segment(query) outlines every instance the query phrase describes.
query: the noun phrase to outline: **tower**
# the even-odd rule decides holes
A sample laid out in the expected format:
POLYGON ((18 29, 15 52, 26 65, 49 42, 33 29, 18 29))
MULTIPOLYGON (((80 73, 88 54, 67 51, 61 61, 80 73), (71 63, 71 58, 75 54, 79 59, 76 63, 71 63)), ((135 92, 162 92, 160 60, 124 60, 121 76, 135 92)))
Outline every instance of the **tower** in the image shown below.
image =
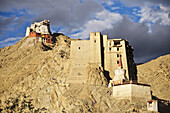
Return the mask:
POLYGON ((102 37, 100 33, 101 32, 92 32, 94 33, 90 33, 90 54, 89 52, 90 56, 90 60, 89 63, 96 63, 100 66, 102 66, 102 47, 101 49, 102 45, 102 37))

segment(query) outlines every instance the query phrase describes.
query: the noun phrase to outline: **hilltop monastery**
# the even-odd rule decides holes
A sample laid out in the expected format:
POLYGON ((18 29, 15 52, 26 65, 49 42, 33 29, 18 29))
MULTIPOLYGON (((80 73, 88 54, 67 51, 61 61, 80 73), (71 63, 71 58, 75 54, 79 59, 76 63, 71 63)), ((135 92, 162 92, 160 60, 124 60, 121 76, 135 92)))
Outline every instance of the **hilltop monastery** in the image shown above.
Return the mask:
POLYGON ((50 22, 49 20, 45 20, 41 22, 33 22, 35 23, 30 25, 32 26, 28 27, 27 27, 26 31, 26 35, 25 36, 30 38, 31 40, 32 38, 34 43, 41 42, 48 43, 52 43, 51 39, 52 39, 50 28, 50 22))

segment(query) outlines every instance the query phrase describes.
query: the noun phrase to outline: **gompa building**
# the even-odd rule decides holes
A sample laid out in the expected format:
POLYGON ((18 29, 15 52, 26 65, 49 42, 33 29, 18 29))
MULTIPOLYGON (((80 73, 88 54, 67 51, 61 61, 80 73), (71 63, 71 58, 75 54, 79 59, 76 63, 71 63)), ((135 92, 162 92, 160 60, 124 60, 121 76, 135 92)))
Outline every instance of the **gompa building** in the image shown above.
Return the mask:
POLYGON ((87 77, 87 66, 90 64, 98 64, 98 66, 100 66, 111 79, 113 79, 115 75, 115 70, 118 69, 120 58, 121 56, 121 61, 122 69, 126 70, 125 71, 125 76, 126 80, 136 81, 137 79, 137 75, 136 66, 133 59, 133 49, 129 44, 127 40, 121 39, 109 39, 108 40, 107 35, 101 35, 101 33, 99 32, 92 32, 94 33, 90 33, 90 40, 72 40, 71 43, 71 49, 70 53, 71 61, 71 67, 69 76, 67 82, 70 83, 86 83, 87 77))
POLYGON ((31 40, 32 38, 34 43, 41 42, 48 43, 52 43, 51 38, 52 38, 50 28, 50 21, 48 20, 44 20, 40 22, 34 22, 33 25, 32 23, 30 27, 27 27, 26 31, 26 35, 25 36, 30 38, 31 40))

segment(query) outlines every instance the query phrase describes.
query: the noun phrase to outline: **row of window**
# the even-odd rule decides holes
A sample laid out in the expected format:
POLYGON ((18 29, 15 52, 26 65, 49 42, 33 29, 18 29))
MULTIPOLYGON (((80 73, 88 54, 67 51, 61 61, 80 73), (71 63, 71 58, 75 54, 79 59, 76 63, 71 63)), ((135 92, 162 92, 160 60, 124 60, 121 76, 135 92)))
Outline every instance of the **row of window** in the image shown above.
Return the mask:
MULTIPOLYGON (((76 65, 74 66, 80 66, 80 64, 74 64, 76 65)), ((81 64, 82 65, 86 66, 85 65, 85 64, 81 64)))
MULTIPOLYGON (((121 49, 117 48, 117 52, 118 51, 121 49)), ((108 49, 111 51, 111 48, 108 49)), ((80 47, 77 48, 80 49, 80 47)))
MULTIPOLYGON (((118 51, 121 49, 117 48, 117 52, 118 51)), ((109 50, 110 52, 112 48, 109 48, 109 50)))
MULTIPOLYGON (((113 41, 114 45, 117 46, 115 45, 120 45, 120 41, 113 41)), ((112 45, 111 41, 110 43, 110 47, 112 45)))

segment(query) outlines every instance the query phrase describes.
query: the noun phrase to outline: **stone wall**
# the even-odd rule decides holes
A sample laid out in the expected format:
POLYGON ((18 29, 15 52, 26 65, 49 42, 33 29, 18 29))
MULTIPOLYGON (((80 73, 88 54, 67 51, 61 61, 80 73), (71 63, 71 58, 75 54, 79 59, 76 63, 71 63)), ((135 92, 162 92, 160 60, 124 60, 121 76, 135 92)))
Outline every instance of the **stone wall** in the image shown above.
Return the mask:
POLYGON ((127 84, 123 85, 113 86, 113 97, 119 100, 122 99, 128 99, 133 102, 142 102, 146 103, 147 101, 151 100, 151 95, 150 86, 145 85, 133 84, 127 84))
POLYGON ((78 41, 71 41, 71 53, 70 55, 71 63, 70 76, 68 78, 68 82, 75 83, 85 83, 87 78, 86 74, 87 76, 86 68, 90 60, 90 42, 87 40, 82 40, 78 41))

